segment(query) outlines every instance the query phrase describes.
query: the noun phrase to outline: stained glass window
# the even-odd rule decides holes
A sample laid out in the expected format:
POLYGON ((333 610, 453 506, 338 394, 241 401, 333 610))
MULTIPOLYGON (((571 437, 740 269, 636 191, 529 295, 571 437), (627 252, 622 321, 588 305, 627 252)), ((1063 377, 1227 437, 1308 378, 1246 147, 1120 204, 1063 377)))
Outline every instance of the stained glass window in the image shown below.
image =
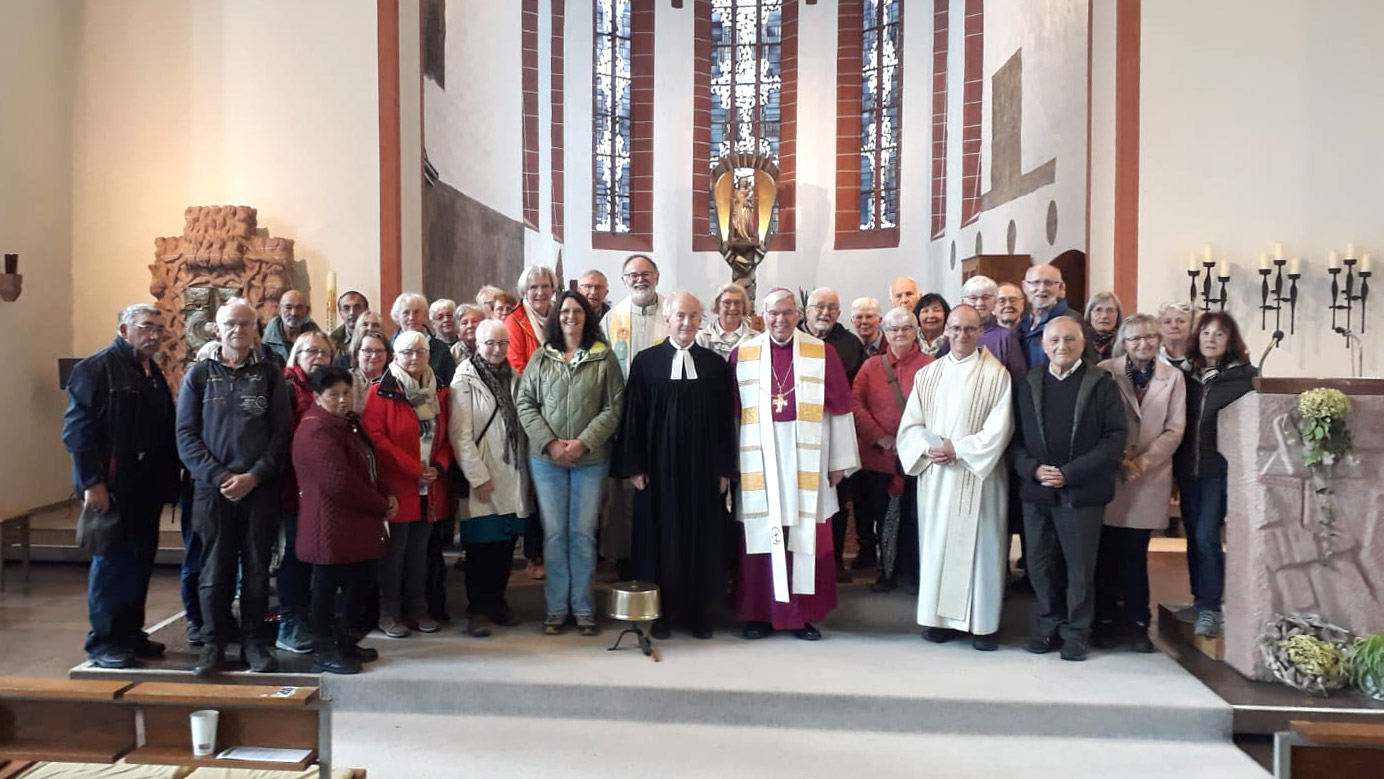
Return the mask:
MULTIPOLYGON (((713 168, 721 157, 733 152, 766 154, 778 160, 781 135, 782 53, 783 0, 711 0, 710 159, 704 163, 713 168)), ((715 207, 713 202, 708 204, 707 233, 715 231, 715 207)), ((776 204, 772 222, 776 222, 778 208, 776 204)), ((750 172, 737 171, 737 178, 750 172)))
POLYGON ((631 148, 631 0, 594 0, 593 136, 594 231, 607 233, 630 233, 632 225, 631 148))
POLYGON ((890 229, 898 227, 899 189, 899 146, 901 103, 901 42, 900 7, 903 0, 864 0, 862 24, 860 176, 860 230, 890 229))

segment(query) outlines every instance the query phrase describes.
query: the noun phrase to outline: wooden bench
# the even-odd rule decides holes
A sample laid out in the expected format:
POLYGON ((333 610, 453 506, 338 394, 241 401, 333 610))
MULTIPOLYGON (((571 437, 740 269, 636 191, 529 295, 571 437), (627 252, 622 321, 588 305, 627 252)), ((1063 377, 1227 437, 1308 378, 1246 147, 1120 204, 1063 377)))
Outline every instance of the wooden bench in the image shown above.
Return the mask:
POLYGON ((315 687, 291 687, 9 678, 0 678, 0 761, 47 761, 107 764, 122 760, 126 764, 298 771, 315 767, 321 779, 331 777, 330 709, 315 687), (217 750, 245 746, 308 750, 308 755, 296 763, 257 762, 193 756, 189 714, 202 708, 219 711, 217 750))
POLYGON ((1290 730, 1276 733, 1274 745, 1274 766, 1276 779, 1377 779, 1384 775, 1384 723, 1290 721, 1290 730))
POLYGON ((0 509, 0 593, 5 591, 5 550, 12 546, 19 550, 24 580, 26 586, 30 583, 31 571, 31 512, 5 509, 0 509))

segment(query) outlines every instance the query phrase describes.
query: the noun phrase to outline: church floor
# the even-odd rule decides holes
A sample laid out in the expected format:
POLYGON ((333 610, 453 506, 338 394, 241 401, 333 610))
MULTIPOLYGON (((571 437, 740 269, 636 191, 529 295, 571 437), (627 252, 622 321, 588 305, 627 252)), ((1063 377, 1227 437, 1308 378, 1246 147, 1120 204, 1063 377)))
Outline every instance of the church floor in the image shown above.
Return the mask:
MULTIPOLYGON (((667 776, 977 776, 1008 772, 1030 776, 1265 776, 1255 762, 1230 744, 1230 709, 1164 654, 1096 653, 1083 665, 1028 655, 1016 646, 1025 633, 1031 598, 1010 599, 999 653, 977 653, 961 642, 940 646, 922 643, 913 624, 911 596, 868 594, 869 571, 841 590, 842 605, 821 625, 826 639, 813 645, 782 634, 761 642, 745 642, 732 624, 723 625, 712 641, 696 641, 675 631, 673 640, 658 642, 664 661, 656 664, 633 649, 607 653, 619 627, 607 623, 599 638, 540 636, 541 586, 515 573, 510 599, 528 621, 484 641, 462 637, 454 629, 399 641, 369 639, 385 656, 359 677, 328 677, 323 684, 333 699, 336 764, 367 767, 372 777, 489 776, 610 776, 611 765, 654 766, 667 776)), ((38 564, 28 593, 18 584, 0 598, 0 675, 62 676, 80 660, 85 626, 85 568, 75 564, 38 564)), ((1185 598, 1186 575, 1175 555, 1158 554, 1153 561, 1157 600, 1185 598)), ((179 612, 176 569, 161 566, 151 588, 149 622, 179 612)), ((452 604, 461 604, 460 576, 452 573, 452 604)))

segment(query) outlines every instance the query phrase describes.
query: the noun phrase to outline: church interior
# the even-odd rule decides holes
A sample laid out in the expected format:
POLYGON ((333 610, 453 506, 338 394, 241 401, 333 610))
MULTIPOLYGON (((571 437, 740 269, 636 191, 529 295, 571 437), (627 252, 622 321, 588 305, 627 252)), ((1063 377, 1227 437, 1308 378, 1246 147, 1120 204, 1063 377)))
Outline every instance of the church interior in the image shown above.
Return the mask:
MULTIPOLYGON (((639 770, 666 776, 861 776, 1384 777, 1384 688, 1304 691, 1274 677, 1265 627, 1310 616, 1362 638, 1384 632, 1384 348, 1370 281, 1384 254, 1381 141, 1384 3, 1369 0, 0 0, 0 365, 0 699, 0 777, 584 777, 639 770), (635 253, 657 262, 659 292, 690 291, 705 304, 732 279, 755 292, 836 290, 847 327, 853 299, 888 300, 899 276, 956 304, 971 275, 1018 284, 1032 265, 1057 265, 1074 306, 1113 291, 1129 315, 1177 302, 1234 316, 1259 376, 1254 394, 1221 413, 1220 450, 1231 464, 1224 638, 1199 637, 1173 613, 1190 601, 1186 538, 1155 531, 1149 555, 1156 653, 1094 652, 1087 663, 1062 663, 1019 648, 1036 608, 1031 593, 1008 592, 995 653, 919 641, 912 593, 873 593, 864 574, 842 585, 822 642, 744 641, 728 611, 713 641, 660 640, 655 663, 633 646, 606 652, 622 625, 611 622, 599 638, 542 636, 543 590, 518 556, 509 587, 522 621, 481 642, 451 628, 401 641, 367 639, 384 657, 361 675, 334 677, 282 652, 277 674, 227 673, 211 685, 194 678, 179 593, 184 544, 174 506, 162 518, 144 630, 170 647, 164 660, 116 671, 86 663, 87 560, 74 531, 82 509, 62 431, 71 364, 109 345, 124 307, 149 302, 169 313, 169 381, 181 376, 221 301, 245 295, 266 320, 286 290, 301 290, 324 331, 338 325, 337 295, 354 289, 383 313, 402 292, 469 303, 484 284, 511 290, 529 265, 555 268, 559 292, 593 269, 609 277, 611 303, 627 295, 622 265, 635 253), (1326 386, 1350 397, 1353 448, 1327 475, 1302 463, 1298 393, 1326 386), (296 750, 291 760, 192 757, 187 717, 219 709, 221 745, 296 750)), ((609 560, 597 571, 598 608, 617 575, 609 560)), ((461 604, 462 571, 446 583, 461 604)))

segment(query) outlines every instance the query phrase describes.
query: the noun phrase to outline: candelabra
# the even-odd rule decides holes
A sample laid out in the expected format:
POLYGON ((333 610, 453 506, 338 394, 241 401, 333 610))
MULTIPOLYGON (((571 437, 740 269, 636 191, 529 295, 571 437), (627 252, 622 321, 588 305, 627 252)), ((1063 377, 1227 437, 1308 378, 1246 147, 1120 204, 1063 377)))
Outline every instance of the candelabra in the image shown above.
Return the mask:
POLYGON ((1364 264, 1354 257, 1342 258, 1340 266, 1332 262, 1328 268, 1331 279, 1331 294, 1332 330, 1345 336, 1352 331, 1352 327, 1355 303, 1359 302, 1360 316, 1360 333, 1366 332, 1366 309, 1369 290, 1368 281, 1372 274, 1367 254, 1364 264), (1344 312, 1344 326, 1338 325, 1338 312, 1344 312), (1340 277, 1343 270, 1345 274, 1343 290, 1340 277), (1356 290, 1356 279, 1358 275, 1359 281, 1358 294, 1356 290), (1360 270, 1356 271, 1357 264, 1361 265, 1360 270))
POLYGON ((1297 282, 1301 276, 1299 262, 1295 257, 1287 273, 1289 281, 1287 297, 1283 296, 1285 259, 1278 257, 1272 261, 1273 267, 1269 267, 1267 256, 1263 254, 1258 272, 1261 277, 1261 330, 1267 330, 1267 313, 1272 310, 1275 315, 1275 328, 1270 341, 1260 358, 1259 367, 1261 374, 1264 362, 1271 351, 1282 343, 1285 335, 1281 327, 1281 317, 1286 303, 1289 314, 1289 334, 1295 333, 1295 312, 1298 295, 1297 282), (1271 285, 1269 279, 1270 275, 1275 276, 1271 285))
POLYGON ((1202 277, 1200 296, 1202 300, 1201 308, 1202 312, 1209 312, 1213 306, 1218 306, 1220 311, 1224 311, 1228 298, 1227 285, 1230 278, 1228 265, 1222 262, 1218 265, 1216 260, 1207 259, 1199 262, 1204 271, 1195 267, 1189 267, 1187 272, 1191 280, 1189 292, 1189 298, 1195 306, 1198 295, 1198 277, 1202 277), (1212 297, 1212 287, 1213 271, 1215 271, 1215 278, 1219 283, 1219 292, 1216 297, 1212 297))

